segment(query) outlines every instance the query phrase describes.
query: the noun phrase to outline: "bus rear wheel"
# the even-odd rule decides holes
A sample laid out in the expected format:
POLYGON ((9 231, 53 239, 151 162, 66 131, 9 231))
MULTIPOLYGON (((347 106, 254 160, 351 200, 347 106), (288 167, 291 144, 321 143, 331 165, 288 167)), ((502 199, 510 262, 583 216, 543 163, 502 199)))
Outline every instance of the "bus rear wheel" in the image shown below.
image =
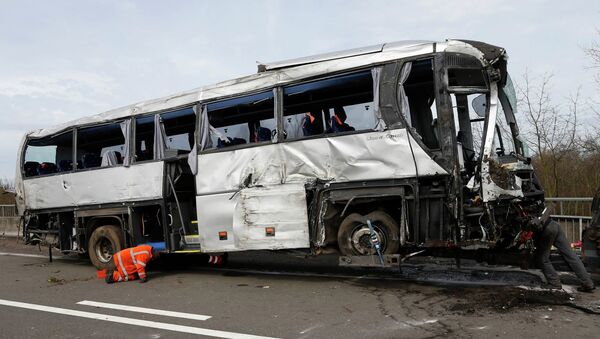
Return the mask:
POLYGON ((377 255, 377 251, 373 246, 370 239, 371 233, 366 220, 371 220, 371 224, 380 244, 380 249, 382 254, 394 254, 398 252, 400 243, 399 240, 399 227, 392 217, 386 213, 381 211, 375 211, 363 216, 356 213, 348 215, 342 222, 338 231, 338 245, 342 255, 377 255))
POLYGON ((88 251, 89 257, 93 265, 98 269, 116 269, 113 260, 113 255, 121 250, 123 247, 124 242, 122 232, 119 227, 112 225, 107 225, 105 226, 101 226, 95 229, 90 238, 88 244, 88 251))

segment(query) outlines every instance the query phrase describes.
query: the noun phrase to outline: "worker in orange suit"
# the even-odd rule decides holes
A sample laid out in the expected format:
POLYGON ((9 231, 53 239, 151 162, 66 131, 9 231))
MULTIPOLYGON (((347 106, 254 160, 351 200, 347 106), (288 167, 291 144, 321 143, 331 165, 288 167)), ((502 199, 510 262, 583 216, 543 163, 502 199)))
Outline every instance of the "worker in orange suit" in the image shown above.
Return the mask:
POLYGON ((154 251, 152 246, 148 245, 141 245, 138 246, 122 250, 113 256, 114 263, 116 267, 116 271, 109 270, 106 274, 105 281, 108 283, 127 281, 139 278, 141 283, 147 282, 147 276, 145 270, 147 263, 158 256, 158 252, 154 251))

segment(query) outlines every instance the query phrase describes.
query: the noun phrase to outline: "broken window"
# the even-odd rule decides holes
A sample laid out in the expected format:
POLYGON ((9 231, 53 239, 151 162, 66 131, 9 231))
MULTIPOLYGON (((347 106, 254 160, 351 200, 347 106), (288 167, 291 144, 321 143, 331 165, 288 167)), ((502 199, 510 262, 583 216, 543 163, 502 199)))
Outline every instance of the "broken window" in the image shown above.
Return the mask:
POLYGON ((37 139, 28 140, 26 147, 23 168, 25 177, 31 177, 69 171, 73 170, 73 163, 72 159, 73 151, 73 132, 69 131, 58 135, 37 139))
POLYGON ((286 87, 283 91, 284 97, 283 101, 284 107, 283 119, 284 137, 288 140, 317 135, 357 131, 372 130, 376 128, 378 121, 373 106, 373 76, 371 70, 286 87))
POLYGON ((212 127, 210 132, 211 142, 206 148, 222 148, 236 145, 252 143, 271 142, 273 133, 276 129, 276 121, 274 117, 274 97, 272 91, 271 91, 211 103, 207 105, 208 118, 209 122, 212 127))
POLYGON ((483 142, 483 131, 485 120, 485 115, 486 95, 478 93, 468 94, 457 94, 453 93, 451 96, 453 111, 454 121, 457 133, 456 138, 457 142, 459 162, 462 170, 466 171, 467 174, 472 175, 480 158, 481 146, 483 142), (482 106, 476 108, 479 112, 474 111, 477 105, 482 106))
POLYGON ((167 150, 166 158, 173 155, 188 154, 194 146, 194 135, 196 118, 192 107, 165 113, 160 115, 165 134, 165 142, 167 150))
POLYGON ((448 86, 450 91, 457 90, 477 92, 480 91, 487 91, 488 87, 487 85, 485 72, 479 60, 473 56, 457 53, 446 53, 446 61, 448 80, 448 86))
POLYGON ((515 152, 515 149, 511 130, 507 122, 505 113, 502 107, 502 105, 498 105, 498 110, 496 118, 496 122, 494 142, 494 146, 493 148, 498 156, 508 155, 515 152))
POLYGON ((487 87, 483 71, 480 66, 477 68, 448 68, 448 75, 449 87, 462 87, 482 89, 487 89, 487 87))
POLYGON ((135 122, 135 159, 137 162, 149 160, 153 160, 153 150, 154 128, 154 115, 144 116, 136 117, 135 122))
POLYGON ((125 138, 121 127, 121 123, 117 122, 98 126, 78 129, 77 134, 77 169, 85 169, 115 166, 123 163, 123 159, 125 155, 125 138))
MULTIPOLYGON (((411 64, 410 74, 404 83, 398 85, 403 87, 408 101, 410 113, 410 119, 407 120, 419 135, 426 146, 431 149, 439 149, 437 126, 435 103, 435 97, 432 59, 412 61, 411 64)), ((402 112, 406 115, 408 113, 402 112)))

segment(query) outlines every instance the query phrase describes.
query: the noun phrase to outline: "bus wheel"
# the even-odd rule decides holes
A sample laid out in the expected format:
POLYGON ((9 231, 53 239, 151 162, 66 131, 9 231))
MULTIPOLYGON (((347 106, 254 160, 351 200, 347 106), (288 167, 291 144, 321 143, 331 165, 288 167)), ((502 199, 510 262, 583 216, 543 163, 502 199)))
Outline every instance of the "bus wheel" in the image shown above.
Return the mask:
POLYGON ((95 229, 90 238, 88 244, 88 251, 89 257, 93 265, 98 269, 114 269, 115 267, 113 260, 113 254, 119 252, 122 248, 124 243, 121 229, 119 227, 111 225, 107 225, 105 226, 101 226, 95 229))
POLYGON ((374 231, 381 245, 381 254, 394 254, 398 252, 400 243, 399 240, 399 227, 392 217, 385 212, 375 211, 365 216, 355 213, 348 215, 342 222, 338 231, 338 245, 342 255, 377 255, 376 249, 372 245, 370 237, 371 236, 367 221, 370 220, 374 231))

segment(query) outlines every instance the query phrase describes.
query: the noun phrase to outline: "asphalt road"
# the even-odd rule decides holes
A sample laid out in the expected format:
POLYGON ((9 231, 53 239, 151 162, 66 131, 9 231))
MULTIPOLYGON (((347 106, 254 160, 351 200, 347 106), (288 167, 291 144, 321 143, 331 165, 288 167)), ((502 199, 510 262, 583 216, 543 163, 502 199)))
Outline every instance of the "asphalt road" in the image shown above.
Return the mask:
POLYGON ((599 316, 590 312, 600 311, 600 294, 554 293, 538 289, 537 275, 513 270, 441 269, 425 265, 417 265, 404 270, 383 275, 378 272, 340 269, 335 266, 335 257, 320 260, 305 259, 296 254, 259 253, 231 256, 229 266, 216 269, 198 263, 199 257, 184 258, 185 265, 159 264, 149 271, 149 281, 144 284, 133 282, 109 285, 97 279, 95 271, 88 261, 77 257, 56 258, 51 264, 45 256, 47 252, 33 247, 16 244, 14 239, 0 240, 0 338, 164 338, 211 337, 241 338, 249 336, 285 338, 357 338, 504 337, 597 337, 599 316), (124 310, 123 305, 208 316, 207 320, 192 319, 124 310), (83 301, 122 305, 115 309, 78 304, 83 301))

